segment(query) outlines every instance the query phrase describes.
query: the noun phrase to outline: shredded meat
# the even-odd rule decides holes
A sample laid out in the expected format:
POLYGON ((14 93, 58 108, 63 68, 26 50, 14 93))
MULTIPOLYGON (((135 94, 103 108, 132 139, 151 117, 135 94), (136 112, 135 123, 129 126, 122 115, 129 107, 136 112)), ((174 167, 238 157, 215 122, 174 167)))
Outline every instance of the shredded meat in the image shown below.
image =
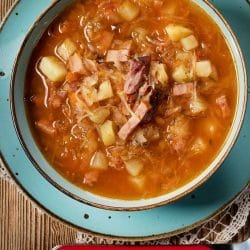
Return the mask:
POLYGON ((162 102, 163 100, 167 98, 166 94, 159 90, 154 90, 150 92, 148 97, 152 108, 148 111, 143 120, 144 123, 147 123, 151 121, 155 113, 156 113, 157 109, 162 102))
POLYGON ((173 86, 172 95, 175 96, 188 95, 192 95, 194 92, 195 88, 194 83, 189 82, 189 83, 176 84, 173 86))
POLYGON ((134 94, 138 89, 139 89, 145 68, 141 63, 136 60, 134 60, 131 62, 130 71, 126 79, 126 81, 124 87, 124 92, 128 95, 134 94))
POLYGON ((147 77, 148 77, 150 65, 150 57, 148 56, 143 56, 145 57, 140 57, 137 59, 135 59, 131 60, 130 65, 130 69, 125 82, 124 89, 125 94, 129 95, 134 94, 138 91, 141 85, 143 80, 147 77))

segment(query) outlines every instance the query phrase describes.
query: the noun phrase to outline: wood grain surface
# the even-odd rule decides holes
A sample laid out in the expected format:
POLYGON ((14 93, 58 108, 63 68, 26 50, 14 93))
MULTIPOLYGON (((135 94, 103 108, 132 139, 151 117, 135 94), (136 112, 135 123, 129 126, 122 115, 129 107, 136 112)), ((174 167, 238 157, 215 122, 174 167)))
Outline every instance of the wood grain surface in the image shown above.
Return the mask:
MULTIPOLYGON (((27 250, 31 249, 37 250, 41 249, 42 250, 52 249, 53 246, 61 244, 72 243, 76 241, 78 229, 62 222, 43 211, 38 205, 34 205, 34 202, 29 199, 19 188, 16 184, 0 177, 0 250, 27 250)), ((0 21, 2 20, 14 2, 14 0, 0 0, 0 21)), ((247 239, 250 235, 250 225, 249 220, 247 224, 238 234, 232 241, 241 241, 247 239)), ((214 218, 210 223, 212 229, 216 222, 214 218)), ((178 237, 172 237, 172 241, 173 243, 177 242, 178 237)), ((213 240, 214 234, 209 235, 211 241, 213 240)), ((97 238, 95 242, 99 243, 103 241, 97 238)), ((195 229, 191 231, 194 232, 200 228, 195 229)), ((221 216, 217 216, 218 221, 221 216)), ((107 244, 110 241, 105 241, 107 244)), ((200 232, 205 234, 206 232, 200 232)))

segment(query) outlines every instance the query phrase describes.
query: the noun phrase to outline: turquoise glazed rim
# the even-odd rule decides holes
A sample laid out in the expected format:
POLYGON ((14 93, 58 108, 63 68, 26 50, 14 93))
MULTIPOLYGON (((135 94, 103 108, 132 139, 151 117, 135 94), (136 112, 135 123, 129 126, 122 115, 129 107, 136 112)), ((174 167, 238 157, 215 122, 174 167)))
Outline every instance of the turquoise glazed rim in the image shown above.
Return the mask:
POLYGON ((243 119, 245 113, 247 97, 247 80, 245 66, 241 50, 235 37, 230 27, 219 13, 209 2, 198 0, 193 1, 209 14, 221 29, 222 33, 228 44, 233 58, 237 74, 237 106, 232 126, 228 135, 220 151, 216 157, 208 167, 203 172, 190 182, 174 191, 157 197, 137 200, 124 200, 105 197, 90 193, 74 185, 61 176, 46 160, 40 151, 34 140, 31 132, 29 126, 25 111, 24 96, 24 85, 29 59, 34 48, 49 25, 65 8, 72 4, 72 1, 61 0, 53 3, 36 21, 28 33, 19 51, 15 64, 13 72, 11 88, 11 106, 13 119, 19 139, 26 153, 33 164, 41 173, 42 175, 61 191, 75 199, 94 206, 106 209, 117 210, 140 210, 147 209, 166 204, 174 201, 193 191, 203 183, 217 170, 231 150, 237 138, 243 119))

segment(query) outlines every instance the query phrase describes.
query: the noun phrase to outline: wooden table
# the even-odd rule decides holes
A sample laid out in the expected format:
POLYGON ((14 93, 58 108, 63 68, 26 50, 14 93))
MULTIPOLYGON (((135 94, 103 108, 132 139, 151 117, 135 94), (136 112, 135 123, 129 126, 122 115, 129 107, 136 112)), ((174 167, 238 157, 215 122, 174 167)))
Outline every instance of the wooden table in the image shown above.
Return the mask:
MULTIPOLYGON (((50 249, 54 246, 60 244, 73 243, 76 241, 78 229, 72 226, 62 222, 48 214, 26 196, 15 183, 5 179, 6 178, 0 178, 0 250, 25 250, 32 249, 39 250, 50 249)), ((233 241, 241 241, 250 237, 250 221, 248 216, 248 221, 245 227, 234 237, 233 241)), ((0 21, 2 21, 5 15, 13 4, 15 0, 0 0, 0 21)), ((207 224, 212 228, 214 227, 216 220, 220 220, 220 215, 207 224)), ((170 241, 174 243, 178 242, 178 238, 174 236, 170 241)), ((95 243, 100 243, 104 242, 100 238, 96 238, 95 243)), ((209 236, 211 241, 213 241, 214 233, 209 236)), ((191 231, 193 232, 198 231, 199 227, 191 231)), ((105 243, 109 243, 110 241, 106 239, 105 243)), ((232 213, 235 208, 232 207, 232 213)))

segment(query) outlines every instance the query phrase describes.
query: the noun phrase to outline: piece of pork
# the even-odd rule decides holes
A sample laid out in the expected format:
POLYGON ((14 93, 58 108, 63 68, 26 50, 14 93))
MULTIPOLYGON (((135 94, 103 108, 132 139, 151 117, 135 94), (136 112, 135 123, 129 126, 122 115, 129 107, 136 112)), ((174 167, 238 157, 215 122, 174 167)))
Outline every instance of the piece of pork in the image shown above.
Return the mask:
POLYGON ((121 49, 123 50, 108 50, 106 57, 106 62, 115 62, 113 63, 121 62, 125 62, 129 60, 129 50, 125 49, 121 49))
POLYGON ((121 128, 118 133, 119 138, 123 140, 126 140, 127 138, 134 130, 144 118, 147 113, 151 108, 151 105, 147 102, 142 101, 136 109, 135 111, 135 115, 132 116, 121 128))
POLYGON ((172 95, 175 96, 187 95, 191 95, 193 94, 195 90, 195 86, 194 83, 190 82, 186 83, 176 84, 173 86, 172 92, 172 95))
POLYGON ((151 108, 144 117, 143 119, 143 123, 149 123, 152 119, 156 112, 159 106, 162 102, 164 99, 168 98, 166 93, 163 92, 159 90, 153 89, 147 95, 147 97, 151 106, 151 108))
POLYGON ((143 80, 148 77, 149 73, 150 65, 150 57, 148 56, 144 56, 136 59, 131 60, 130 65, 129 73, 127 75, 126 80, 124 86, 124 93, 127 95, 131 95, 136 93, 139 89, 142 84, 143 80))

